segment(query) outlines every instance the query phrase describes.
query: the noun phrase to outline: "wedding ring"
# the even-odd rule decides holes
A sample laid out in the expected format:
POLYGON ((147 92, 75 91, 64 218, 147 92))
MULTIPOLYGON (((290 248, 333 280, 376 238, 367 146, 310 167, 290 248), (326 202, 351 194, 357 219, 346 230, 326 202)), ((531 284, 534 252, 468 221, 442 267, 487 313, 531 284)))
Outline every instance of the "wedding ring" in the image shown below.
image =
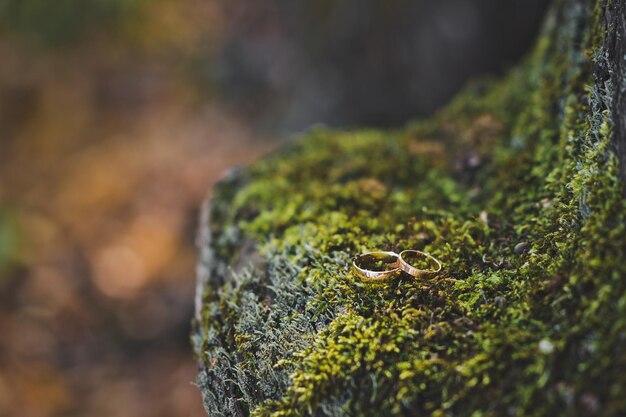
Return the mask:
POLYGON ((416 250, 404 250, 397 255, 399 268, 406 273, 415 277, 424 278, 429 277, 439 272, 442 268, 441 262, 427 253, 416 250), (435 268, 429 269, 421 269, 414 266, 409 263, 406 258, 411 254, 416 255, 420 258, 422 258, 435 268))
POLYGON ((399 263, 399 255, 394 252, 382 251, 376 251, 358 255, 353 258, 352 267, 361 278, 368 281, 383 281, 395 275, 400 271, 399 263))

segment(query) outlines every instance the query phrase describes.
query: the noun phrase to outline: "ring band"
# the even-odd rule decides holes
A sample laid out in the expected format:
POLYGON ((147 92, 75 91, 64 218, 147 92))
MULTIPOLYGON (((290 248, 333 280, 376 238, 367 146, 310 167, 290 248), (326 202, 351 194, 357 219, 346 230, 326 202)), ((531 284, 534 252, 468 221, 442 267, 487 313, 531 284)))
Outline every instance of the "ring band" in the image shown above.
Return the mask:
POLYGON ((353 268, 361 278, 370 281, 383 281, 398 273, 401 269, 399 265, 399 255, 394 252, 380 251, 376 251, 374 252, 370 252, 358 255, 353 258, 352 265, 353 268), (368 261, 371 263, 377 261, 381 261, 392 269, 380 270, 366 269, 363 264, 368 261), (394 262, 385 262, 384 258, 394 258, 394 262))
POLYGON ((415 277, 429 277, 439 272, 442 268, 441 262, 432 256, 427 253, 416 250, 405 250, 398 254, 398 263, 400 268, 406 273, 415 277), (413 266, 406 261, 403 256, 409 253, 413 253, 419 255, 427 260, 432 262, 436 265, 436 269, 419 269, 413 266))

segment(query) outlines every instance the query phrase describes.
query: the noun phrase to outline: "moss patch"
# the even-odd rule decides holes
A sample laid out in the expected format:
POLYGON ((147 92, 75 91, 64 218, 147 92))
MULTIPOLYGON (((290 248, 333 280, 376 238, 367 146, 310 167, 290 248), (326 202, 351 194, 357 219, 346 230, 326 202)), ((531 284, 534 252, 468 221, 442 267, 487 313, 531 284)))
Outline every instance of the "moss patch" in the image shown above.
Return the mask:
POLYGON ((617 159, 612 149, 611 87, 594 77, 594 69, 603 56, 600 2, 594 9, 577 2, 564 2, 553 9, 535 49, 526 62, 503 80, 475 83, 438 115, 400 130, 341 132, 314 130, 286 150, 263 161, 218 188, 212 211, 209 274, 194 342, 202 365, 199 380, 210 415, 298 416, 313 415, 470 416, 623 415, 626 411, 626 215, 617 159), (417 280, 404 276, 386 284, 365 284, 346 268, 352 255, 371 250, 400 250, 410 248, 426 251, 442 261, 445 270, 432 280, 417 280), (262 260, 246 267, 249 252, 241 251, 250 241, 262 260))

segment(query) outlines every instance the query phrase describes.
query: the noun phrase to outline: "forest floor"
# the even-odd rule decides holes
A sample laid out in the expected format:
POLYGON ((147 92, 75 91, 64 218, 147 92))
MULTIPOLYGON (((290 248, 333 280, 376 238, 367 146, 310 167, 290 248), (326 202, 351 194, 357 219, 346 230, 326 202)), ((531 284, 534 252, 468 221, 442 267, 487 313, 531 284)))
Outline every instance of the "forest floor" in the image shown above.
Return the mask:
POLYGON ((198 210, 209 189, 228 167, 249 163, 270 150, 274 143, 246 130, 241 122, 200 98, 177 71, 150 54, 137 58, 132 51, 123 52, 107 44, 87 44, 64 51, 27 53, 4 39, 0 41, 0 110, 0 270, 0 411, 0 416, 46 417, 51 416, 204 416, 199 389, 195 388, 196 368, 188 342, 195 281, 195 232, 198 210))

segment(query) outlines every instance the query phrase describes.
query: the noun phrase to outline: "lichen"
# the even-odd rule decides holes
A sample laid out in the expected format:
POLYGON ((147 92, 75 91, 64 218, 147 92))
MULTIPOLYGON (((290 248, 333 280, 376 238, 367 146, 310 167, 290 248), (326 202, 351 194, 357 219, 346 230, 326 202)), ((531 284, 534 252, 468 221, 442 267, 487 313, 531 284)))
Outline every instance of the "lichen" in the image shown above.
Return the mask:
POLYGON ((439 114, 396 131, 311 131, 287 148, 218 187, 211 224, 212 276, 205 287, 195 343, 201 365, 200 384, 210 415, 296 416, 359 415, 503 416, 592 415, 618 416, 626 414, 626 212, 617 160, 612 147, 611 86, 594 77, 594 68, 602 57, 602 4, 563 2, 553 8, 534 52, 504 79, 474 82, 439 114), (405 275, 382 285, 362 282, 346 268, 352 255, 369 250, 399 250, 409 248, 424 250, 442 260, 444 271, 432 279, 417 280, 405 275), (262 261, 245 266, 244 242, 252 242, 262 261))

